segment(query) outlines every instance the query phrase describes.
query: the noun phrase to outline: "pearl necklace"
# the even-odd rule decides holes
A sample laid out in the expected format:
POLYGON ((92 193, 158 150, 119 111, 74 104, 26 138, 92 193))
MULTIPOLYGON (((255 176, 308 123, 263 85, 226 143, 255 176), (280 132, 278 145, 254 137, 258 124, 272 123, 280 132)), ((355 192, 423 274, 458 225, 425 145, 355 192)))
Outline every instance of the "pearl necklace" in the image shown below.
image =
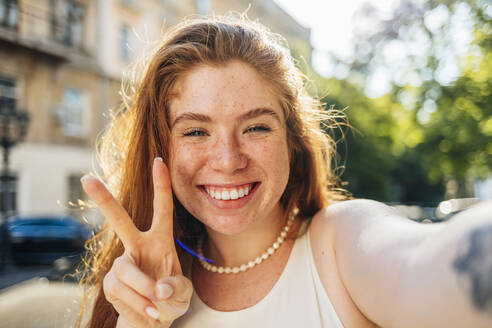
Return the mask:
POLYGON ((286 237, 288 232, 294 221, 294 217, 292 214, 287 221, 280 234, 272 245, 263 254, 248 262, 248 264, 243 264, 239 266, 232 267, 228 267, 216 266, 211 264, 204 260, 203 251, 203 237, 199 239, 197 247, 198 258, 200 263, 203 268, 209 271, 221 274, 229 274, 231 273, 236 274, 248 270, 261 263, 275 253, 277 249, 279 249, 281 245, 284 241, 286 237))

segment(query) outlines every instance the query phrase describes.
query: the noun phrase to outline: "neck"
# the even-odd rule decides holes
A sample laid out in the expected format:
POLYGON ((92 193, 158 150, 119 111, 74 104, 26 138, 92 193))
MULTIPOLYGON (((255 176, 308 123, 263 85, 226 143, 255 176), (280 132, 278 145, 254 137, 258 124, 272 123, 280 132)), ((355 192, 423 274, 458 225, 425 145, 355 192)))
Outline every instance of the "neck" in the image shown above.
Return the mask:
POLYGON ((258 219, 254 222, 244 231, 238 234, 232 235, 225 235, 207 228, 208 237, 203 246, 205 256, 214 261, 216 265, 225 266, 236 266, 244 264, 262 254, 267 248, 271 246, 286 223, 286 219, 281 208, 277 207, 270 214, 258 219))

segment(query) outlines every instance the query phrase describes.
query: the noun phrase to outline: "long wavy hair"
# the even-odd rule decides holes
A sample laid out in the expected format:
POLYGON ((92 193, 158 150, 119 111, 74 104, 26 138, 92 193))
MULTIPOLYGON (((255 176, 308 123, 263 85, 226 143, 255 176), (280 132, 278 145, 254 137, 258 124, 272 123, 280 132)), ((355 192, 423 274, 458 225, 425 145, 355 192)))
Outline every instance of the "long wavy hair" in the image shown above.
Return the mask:
MULTIPOLYGON (((349 197, 347 192, 339 187, 339 177, 334 173, 335 141, 327 132, 338 126, 343 113, 332 108, 328 108, 307 93, 305 86, 305 77, 296 66, 285 41, 281 36, 271 33, 264 26, 241 15, 207 18, 187 19, 166 32, 156 49, 147 58, 134 75, 124 81, 122 89, 122 106, 111 113, 111 123, 97 141, 97 150, 99 165, 102 169, 101 178, 132 218, 136 227, 143 231, 151 227, 153 190, 152 183, 152 160, 159 155, 168 164, 170 139, 169 106, 174 85, 181 76, 199 64, 224 65, 232 60, 239 60, 252 66, 275 90, 286 118, 287 138, 290 156, 290 173, 288 183, 280 201, 285 213, 296 210, 298 218, 307 219, 334 201, 349 197)), ((106 227, 87 243, 88 253, 82 275, 81 283, 85 288, 85 293, 76 327, 80 327, 87 310, 92 306, 92 312, 89 316, 88 327, 115 327, 118 315, 102 293, 102 281, 115 259, 123 253, 123 246, 117 237, 106 227)), ((198 239, 205 231, 202 223, 191 216, 175 197, 175 236, 190 247, 195 247, 198 239)))

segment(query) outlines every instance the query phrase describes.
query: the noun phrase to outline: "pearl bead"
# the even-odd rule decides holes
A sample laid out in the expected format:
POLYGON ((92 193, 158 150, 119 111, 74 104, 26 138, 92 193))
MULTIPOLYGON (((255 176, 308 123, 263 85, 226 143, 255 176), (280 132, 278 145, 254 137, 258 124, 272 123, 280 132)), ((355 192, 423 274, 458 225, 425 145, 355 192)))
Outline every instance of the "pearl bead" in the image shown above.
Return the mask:
POLYGON ((275 252, 281 245, 284 242, 291 225, 293 224, 295 216, 291 215, 288 220, 286 225, 285 225, 274 243, 268 248, 266 252, 257 257, 253 260, 250 260, 247 264, 243 264, 232 268, 228 267, 215 266, 202 259, 203 255, 203 239, 198 240, 197 250, 199 257, 199 262, 203 268, 207 270, 212 272, 216 272, 220 274, 229 274, 231 273, 236 274, 240 272, 243 272, 254 267, 255 265, 259 264, 275 253, 275 252))

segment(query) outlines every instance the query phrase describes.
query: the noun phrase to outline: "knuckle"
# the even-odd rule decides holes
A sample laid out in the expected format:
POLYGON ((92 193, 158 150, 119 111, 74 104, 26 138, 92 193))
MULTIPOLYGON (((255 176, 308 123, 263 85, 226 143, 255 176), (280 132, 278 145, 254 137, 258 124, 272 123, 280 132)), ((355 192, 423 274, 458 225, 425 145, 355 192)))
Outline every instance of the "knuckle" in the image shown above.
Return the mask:
POLYGON ((103 283, 103 291, 106 298, 109 302, 114 302, 116 299, 116 297, 121 289, 116 279, 113 275, 108 275, 104 276, 103 283))
POLYGON ((119 256, 121 257, 116 258, 114 262, 113 263, 112 271, 114 271, 114 273, 117 277, 121 277, 125 270, 125 268, 127 265, 126 261, 123 258, 123 256, 119 256))
POLYGON ((183 293, 189 293, 190 289, 191 291, 193 287, 191 281, 185 277, 181 275, 179 275, 175 277, 176 285, 179 286, 180 291, 183 293))
POLYGON ((193 292, 193 285, 191 281, 189 279, 185 278, 184 280, 185 286, 185 295, 187 299, 191 299, 193 292))
POLYGON ((182 305, 186 305, 189 303, 193 293, 193 287, 191 281, 185 277, 181 275, 177 275, 179 276, 173 277, 173 283, 176 287, 177 291, 173 296, 174 301, 179 304, 182 305))

